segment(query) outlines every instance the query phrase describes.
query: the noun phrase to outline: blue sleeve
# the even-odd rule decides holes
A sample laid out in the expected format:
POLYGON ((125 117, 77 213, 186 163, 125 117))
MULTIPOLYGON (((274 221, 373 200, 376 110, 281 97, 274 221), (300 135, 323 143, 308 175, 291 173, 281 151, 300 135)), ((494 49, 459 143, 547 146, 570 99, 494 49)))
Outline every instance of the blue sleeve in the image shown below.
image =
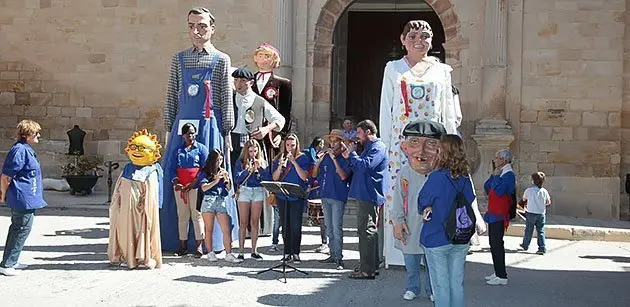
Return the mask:
POLYGON ((160 164, 159 163, 155 163, 158 177, 158 205, 159 209, 162 209, 163 205, 164 193, 163 188, 164 190, 163 179, 163 170, 160 164))
POLYGON ((350 168, 350 164, 348 159, 343 159, 341 165, 342 169, 348 176, 349 177, 345 180, 347 181, 352 173, 352 169, 350 168))
POLYGON ((418 211, 422 212, 425 208, 433 206, 436 197, 435 193, 442 190, 441 187, 442 183, 438 172, 432 172, 427 179, 427 180, 420 191, 418 197, 418 211))
POLYGON ((484 184, 484 189, 487 195, 490 193, 490 190, 492 186, 493 181, 499 176, 491 175, 486 181, 484 184))
POLYGON ((258 170, 261 176, 261 180, 264 181, 272 181, 271 172, 270 174, 269 167, 260 167, 258 170))
POLYGON ((200 147, 200 165, 202 168, 204 167, 206 162, 209 155, 209 152, 208 147, 201 143, 199 143, 200 147))
POLYGON ((515 191, 515 178, 514 173, 510 171, 503 175, 504 176, 499 176, 497 180, 492 183, 491 187, 494 191, 499 197, 506 195, 512 195, 515 191))
POLYGON ((206 173, 204 171, 200 171, 197 176, 198 181, 199 179, 199 184, 206 183, 208 183, 209 182, 207 178, 206 173))
POLYGON ((356 171, 368 171, 376 168, 386 157, 385 150, 380 150, 379 146, 372 146, 364 157, 360 156, 355 152, 350 153, 349 159, 351 168, 356 171))
POLYGON ((296 162, 303 170, 307 171, 314 165, 310 158, 305 155, 303 155, 299 157, 296 162))
POLYGON ((236 161, 235 165, 234 174, 234 180, 237 185, 241 185, 249 173, 247 169, 243 169, 241 161, 236 161))
POLYGON ((3 165, 2 174, 12 178, 16 177, 17 173, 22 170, 25 165, 26 159, 26 148, 23 147, 16 144, 8 152, 3 165))
POLYGON ((277 169, 279 165, 279 160, 275 160, 272 162, 272 166, 270 170, 269 170, 272 175, 274 171, 277 170, 277 169))

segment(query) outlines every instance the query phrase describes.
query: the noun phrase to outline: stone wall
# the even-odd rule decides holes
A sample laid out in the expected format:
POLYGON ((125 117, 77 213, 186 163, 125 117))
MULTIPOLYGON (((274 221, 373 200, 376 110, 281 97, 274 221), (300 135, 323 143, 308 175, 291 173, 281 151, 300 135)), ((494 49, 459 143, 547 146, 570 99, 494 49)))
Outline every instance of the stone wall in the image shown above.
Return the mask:
POLYGON ((624 60, 623 56, 626 0, 598 0, 550 1, 524 1, 524 24, 522 88, 522 102, 520 115, 518 165, 521 191, 530 185, 530 174, 538 169, 548 175, 547 183, 554 205, 551 209, 551 213, 575 216, 619 219, 620 190, 621 142, 624 60))
POLYGON ((187 37, 186 14, 191 7, 202 5, 209 7, 217 19, 217 30, 214 40, 215 46, 231 56, 233 66, 252 65, 251 52, 263 41, 273 42, 275 38, 274 1, 243 0, 231 1, 151 0, 89 0, 73 1, 51 0, 0 0, 0 148, 5 151, 13 141, 14 128, 18 121, 25 118, 34 119, 42 124, 42 142, 37 151, 44 167, 45 176, 60 175, 59 163, 64 161, 63 153, 67 151, 67 137, 64 133, 76 123, 87 132, 85 148, 88 154, 101 154, 107 159, 125 160, 121 150, 130 134, 136 129, 145 128, 158 133, 163 138, 162 110, 171 55, 177 51, 191 46, 187 37))

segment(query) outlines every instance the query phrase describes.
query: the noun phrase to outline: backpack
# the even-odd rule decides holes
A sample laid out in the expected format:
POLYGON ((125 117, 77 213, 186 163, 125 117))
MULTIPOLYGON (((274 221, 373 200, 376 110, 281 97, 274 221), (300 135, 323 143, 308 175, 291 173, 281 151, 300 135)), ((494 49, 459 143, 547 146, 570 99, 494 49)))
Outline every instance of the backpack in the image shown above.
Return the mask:
POLYGON ((445 230, 448 240, 453 244, 468 244, 476 231, 476 217, 473 210, 472 205, 463 195, 463 189, 458 191, 449 175, 449 180, 457 192, 445 225, 445 230))

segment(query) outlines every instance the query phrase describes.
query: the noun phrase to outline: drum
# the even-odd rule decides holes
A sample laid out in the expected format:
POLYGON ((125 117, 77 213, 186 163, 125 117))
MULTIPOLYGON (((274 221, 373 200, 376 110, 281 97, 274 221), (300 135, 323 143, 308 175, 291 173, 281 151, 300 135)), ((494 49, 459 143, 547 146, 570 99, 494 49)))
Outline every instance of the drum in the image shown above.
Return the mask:
POLYGON ((321 199, 309 199, 308 202, 308 208, 307 212, 308 216, 308 225, 313 226, 318 226, 322 225, 324 217, 322 206, 321 199))

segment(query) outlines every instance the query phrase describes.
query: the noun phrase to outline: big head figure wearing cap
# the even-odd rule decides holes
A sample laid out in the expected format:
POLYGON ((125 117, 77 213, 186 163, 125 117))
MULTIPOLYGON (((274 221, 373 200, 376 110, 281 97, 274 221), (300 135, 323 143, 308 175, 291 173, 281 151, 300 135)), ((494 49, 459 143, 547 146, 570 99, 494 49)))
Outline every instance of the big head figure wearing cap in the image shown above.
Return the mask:
POLYGON ((427 174, 433 170, 437 156, 439 147, 439 141, 442 135, 447 134, 442 124, 435 122, 422 120, 409 123, 402 132, 404 139, 401 143, 401 148, 408 160, 409 166, 415 171, 422 174, 427 174))
POLYGON ((234 81, 234 87, 236 92, 241 95, 246 95, 249 90, 252 86, 254 82, 254 75, 248 68, 244 67, 242 68, 237 68, 232 74, 234 81))

